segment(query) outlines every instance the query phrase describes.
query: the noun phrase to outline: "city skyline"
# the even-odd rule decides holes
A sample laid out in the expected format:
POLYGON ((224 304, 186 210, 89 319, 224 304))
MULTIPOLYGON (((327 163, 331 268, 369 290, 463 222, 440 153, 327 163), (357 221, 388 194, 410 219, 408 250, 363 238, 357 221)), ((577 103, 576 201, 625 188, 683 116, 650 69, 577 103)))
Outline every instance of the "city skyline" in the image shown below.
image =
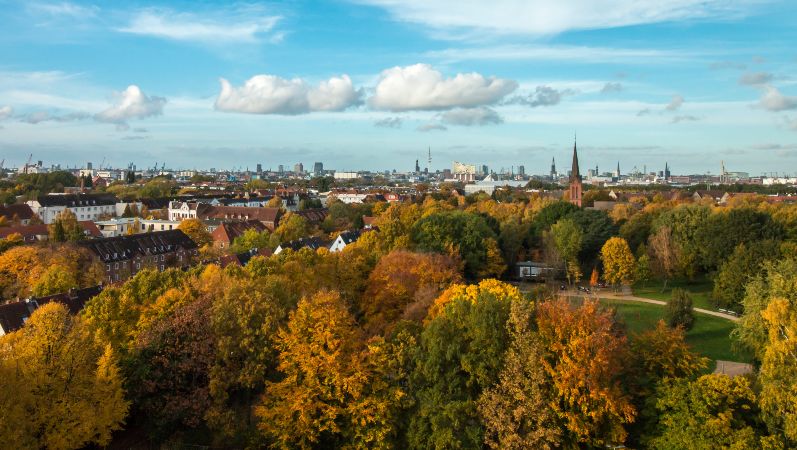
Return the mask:
POLYGON ((412 170, 415 159, 425 162, 427 147, 432 146, 432 170, 443 170, 455 159, 497 168, 524 165, 528 174, 547 174, 551 157, 567 162, 574 129, 579 132, 579 151, 586 167, 614 168, 618 160, 626 173, 633 168, 661 171, 667 161, 676 173, 719 173, 721 160, 729 171, 794 173, 797 160, 797 92, 792 74, 797 66, 797 52, 787 44, 795 39, 795 6, 784 0, 637 2, 624 1, 496 2, 459 7, 449 2, 365 0, 346 2, 262 2, 247 4, 164 2, 102 6, 87 2, 3 2, 0 22, 8 32, 0 39, 0 149, 7 166, 21 165, 29 158, 71 165, 103 160, 121 168, 131 161, 144 168, 156 161, 183 168, 229 167, 323 162, 326 168, 342 170, 412 170))

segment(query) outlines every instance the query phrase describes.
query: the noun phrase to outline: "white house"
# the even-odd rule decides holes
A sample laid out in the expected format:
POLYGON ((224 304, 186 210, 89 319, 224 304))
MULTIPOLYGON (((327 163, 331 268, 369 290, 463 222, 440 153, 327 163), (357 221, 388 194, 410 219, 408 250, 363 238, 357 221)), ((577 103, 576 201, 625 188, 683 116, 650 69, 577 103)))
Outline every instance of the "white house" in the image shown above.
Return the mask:
POLYGON ((170 201, 168 205, 168 219, 171 221, 179 221, 191 218, 197 218, 197 209, 200 203, 192 202, 170 201))
POLYGON ((177 229, 181 221, 175 221, 155 219, 131 218, 116 218, 108 220, 94 222, 104 237, 111 237, 157 231, 163 231, 177 229))
POLYGON ((329 247, 330 252, 338 252, 342 251, 345 247, 357 241, 364 231, 361 230, 354 230, 350 231, 345 231, 339 234, 333 243, 329 247))
POLYGON ((111 216, 116 216, 116 207, 117 201, 114 196, 105 194, 81 194, 52 194, 44 196, 39 196, 36 200, 32 200, 27 202, 33 212, 39 216, 45 224, 50 224, 54 222, 60 213, 67 209, 74 213, 78 221, 95 220, 104 215, 111 216))

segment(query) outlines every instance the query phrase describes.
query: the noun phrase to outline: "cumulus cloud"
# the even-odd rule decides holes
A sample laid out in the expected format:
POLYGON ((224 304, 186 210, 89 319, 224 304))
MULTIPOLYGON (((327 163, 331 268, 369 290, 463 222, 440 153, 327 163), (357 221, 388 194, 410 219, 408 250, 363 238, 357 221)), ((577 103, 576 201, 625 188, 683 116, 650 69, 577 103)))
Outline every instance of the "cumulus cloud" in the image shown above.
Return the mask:
POLYGON ((33 112, 20 117, 20 120, 26 123, 33 124, 38 124, 44 122, 61 122, 59 123, 83 120, 90 118, 89 114, 82 112, 75 112, 62 115, 57 115, 51 114, 47 111, 36 111, 38 112, 33 112))
POLYGON ((314 87, 303 80, 298 78, 288 80, 274 75, 258 75, 249 79, 240 87, 234 87, 225 79, 220 79, 221 89, 215 103, 215 108, 220 111, 259 114, 274 114, 293 115, 319 111, 341 111, 360 102, 362 95, 362 89, 355 89, 350 78, 346 75, 331 78, 314 87))
POLYGON ((147 96, 137 85, 130 85, 125 90, 114 95, 116 101, 112 106, 94 116, 97 121, 109 123, 124 124, 127 120, 134 119, 141 119, 162 114, 163 108, 167 101, 165 98, 154 96, 147 96))
POLYGON ((754 86, 763 85, 769 83, 774 78, 771 73, 763 72, 755 72, 751 73, 747 73, 741 76, 739 80, 739 84, 746 85, 754 86))
POLYGON ((0 120, 3 120, 8 118, 12 116, 13 114, 13 109, 11 106, 7 105, 5 106, 0 107, 0 120))
POLYGON ((428 123, 422 125, 417 128, 417 131, 423 132, 438 131, 444 131, 448 128, 438 123, 428 123))
POLYGON ((399 117, 386 117, 388 118, 381 119, 374 122, 374 126, 378 127, 387 128, 401 128, 403 120, 399 117))
POLYGON ((204 15, 181 13, 166 9, 146 9, 135 14, 127 25, 116 31, 178 41, 186 41, 210 44, 252 43, 257 42, 259 36, 271 31, 282 17, 273 15, 267 15, 259 8, 252 6, 251 7, 226 10, 218 10, 204 15))
POLYGON ((557 90, 549 86, 543 86, 537 86, 534 92, 525 96, 516 96, 508 100, 506 104, 519 104, 532 107, 551 106, 560 103, 564 96, 574 94, 576 91, 569 89, 557 90))
POLYGON ((457 108, 440 114, 440 119, 443 123, 451 125, 470 126, 481 126, 493 124, 500 124, 504 122, 499 114, 491 108, 485 107, 479 107, 475 108, 457 108))
POLYGON ((674 116, 671 120, 671 123, 674 124, 685 122, 689 122, 701 120, 697 117, 692 115, 676 115, 678 116, 674 116))
POLYGON ((682 105, 684 102, 684 98, 680 95, 675 94, 672 98, 670 102, 670 103, 665 106, 665 110, 670 111, 675 111, 679 109, 682 105))
POLYGON ((451 30, 466 28, 500 34, 512 33, 517 34, 547 35, 573 30, 602 29, 689 19, 700 19, 734 17, 745 14, 757 4, 757 0, 738 0, 732 3, 725 0, 639 0, 635 1, 621 0, 561 0, 554 2, 547 0, 500 0, 488 2, 463 2, 459 0, 354 0, 361 3, 383 7, 399 20, 427 25, 436 29, 451 30))
POLYGON ((797 97, 783 95, 777 88, 770 86, 765 86, 764 91, 759 101, 758 105, 762 108, 771 111, 776 112, 797 109, 797 97))
POLYGON ((624 88, 622 84, 618 82, 607 82, 603 87, 600 92, 604 94, 622 92, 624 88))
POLYGON ((496 103, 517 88, 517 83, 512 80, 489 77, 476 73, 461 73, 451 78, 444 78, 443 74, 427 64, 416 64, 411 66, 390 68, 382 72, 373 94, 369 100, 369 104, 376 109, 395 111, 422 110, 444 110, 456 107, 473 107, 496 103))

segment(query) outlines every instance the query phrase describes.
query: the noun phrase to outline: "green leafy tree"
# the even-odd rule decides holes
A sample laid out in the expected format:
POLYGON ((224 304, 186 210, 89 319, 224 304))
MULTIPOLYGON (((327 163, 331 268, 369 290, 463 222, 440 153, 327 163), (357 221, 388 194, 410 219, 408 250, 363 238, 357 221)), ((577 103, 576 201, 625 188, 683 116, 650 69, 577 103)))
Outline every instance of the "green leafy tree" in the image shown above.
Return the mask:
POLYGON ((758 241, 769 239, 780 240, 784 234, 782 227, 771 219, 770 214, 749 208, 731 208, 718 212, 712 213, 701 227, 695 231, 696 243, 699 247, 703 266, 709 269, 716 268, 730 257, 738 245, 744 243, 748 244, 751 248, 758 245, 758 241))
POLYGON ((416 405, 411 414, 407 436, 408 448, 440 449, 457 448, 479 448, 484 440, 484 431, 477 405, 482 392, 496 382, 509 341, 506 325, 511 302, 520 300, 519 292, 500 283, 488 280, 481 283, 479 288, 467 290, 464 286, 451 288, 438 299, 439 313, 433 314, 421 333, 416 366, 411 377, 415 392, 416 405))
POLYGON ((674 288, 671 297, 667 302, 666 311, 667 320, 670 327, 681 327, 686 330, 690 330, 694 324, 695 320, 691 296, 688 292, 682 289, 674 288))
POLYGON ((501 253, 491 255, 487 250, 491 247, 485 243, 492 241, 497 251, 496 234, 488 225, 485 219, 480 215, 458 211, 446 211, 431 214, 417 221, 412 227, 412 241, 420 251, 431 251, 447 254, 457 254, 465 263, 465 275, 472 279, 496 274, 485 274, 485 270, 501 253))
POLYGON ((714 279, 712 298, 720 307, 741 310, 746 286, 750 279, 760 272, 761 264, 768 260, 774 260, 780 256, 780 245, 778 241, 767 240, 749 244, 742 243, 738 245, 728 259, 720 265, 718 272, 714 279))
POLYGON ((58 214, 54 222, 48 226, 49 239, 54 242, 80 241, 86 237, 82 227, 78 221, 74 213, 70 209, 66 209, 58 214))
POLYGON ((694 381, 685 378, 665 379, 659 390, 656 406, 659 413, 657 432, 648 442, 648 448, 667 450, 704 450, 721 448, 736 449, 745 449, 778 448, 767 445, 772 442, 763 435, 756 398, 748 380, 744 377, 730 378, 724 374, 705 375, 694 381))
POLYGON ((559 255, 566 265, 568 280, 571 284, 579 276, 580 272, 578 255, 582 247, 582 242, 583 236, 580 228, 570 219, 562 219, 553 225, 550 232, 555 247, 559 255))
POLYGON ((266 230, 259 232, 254 229, 246 229, 243 234, 235 238, 235 239, 229 249, 234 253, 242 253, 256 248, 261 249, 270 248, 270 240, 271 234, 266 230))

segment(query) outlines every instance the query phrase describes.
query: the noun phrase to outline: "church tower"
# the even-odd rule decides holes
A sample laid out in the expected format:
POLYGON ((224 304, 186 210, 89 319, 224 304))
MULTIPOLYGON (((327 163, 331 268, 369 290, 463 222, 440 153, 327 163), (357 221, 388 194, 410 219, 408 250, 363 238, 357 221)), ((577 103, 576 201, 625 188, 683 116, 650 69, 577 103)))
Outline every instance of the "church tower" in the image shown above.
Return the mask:
POLYGON ((572 168, 570 177, 569 200, 571 203, 579 207, 582 207, 582 179, 580 174, 579 167, 576 142, 574 141, 572 168))
POLYGON ((556 179, 556 175, 555 158, 552 158, 552 162, 551 166, 550 175, 551 180, 555 180, 556 179))

